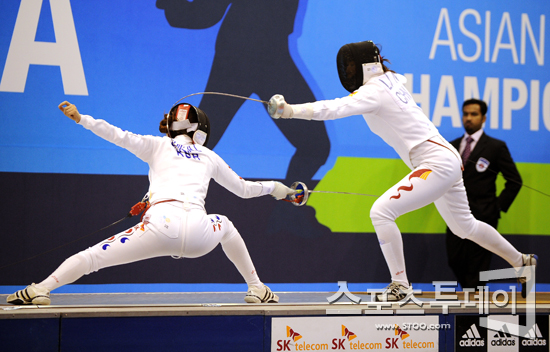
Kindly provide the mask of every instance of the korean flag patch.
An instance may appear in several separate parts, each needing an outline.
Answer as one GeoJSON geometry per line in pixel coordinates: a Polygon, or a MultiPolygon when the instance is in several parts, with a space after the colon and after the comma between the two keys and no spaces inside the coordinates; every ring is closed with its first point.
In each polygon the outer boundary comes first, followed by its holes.
{"type": "Polygon", "coordinates": [[[490,164],[490,162],[486,159],[482,157],[480,157],[477,162],[476,165],[476,170],[479,172],[485,172],[488,168],[490,164]]]}

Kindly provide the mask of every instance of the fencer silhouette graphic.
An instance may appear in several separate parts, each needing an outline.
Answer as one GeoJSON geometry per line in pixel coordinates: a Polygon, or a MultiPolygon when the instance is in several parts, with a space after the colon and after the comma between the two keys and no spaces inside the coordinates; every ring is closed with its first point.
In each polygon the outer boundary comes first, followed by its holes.
{"type": "MultiPolygon", "coordinates": [[[[288,37],[294,30],[295,20],[300,0],[193,0],[157,0],[156,7],[164,10],[167,21],[172,27],[191,29],[203,29],[211,27],[224,18],[219,30],[215,48],[215,55],[205,91],[229,93],[248,97],[254,93],[267,102],[275,92],[297,99],[292,103],[303,103],[316,100],[313,93],[295,64],[290,54],[288,37]]],[[[309,182],[317,171],[327,160],[330,149],[330,142],[323,122],[311,122],[296,120],[288,121],[274,120],[277,126],[296,150],[290,162],[286,177],[286,181],[291,183],[297,181],[309,182]]],[[[215,127],[210,134],[209,145],[212,150],[222,137],[226,129],[245,100],[216,95],[203,95],[199,107],[215,120],[215,127]]]]}

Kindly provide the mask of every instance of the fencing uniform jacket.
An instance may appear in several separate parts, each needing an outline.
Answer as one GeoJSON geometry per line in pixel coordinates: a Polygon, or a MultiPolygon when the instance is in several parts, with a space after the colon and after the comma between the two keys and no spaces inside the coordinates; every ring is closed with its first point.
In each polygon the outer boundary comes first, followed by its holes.
{"type": "MultiPolygon", "coordinates": [[[[398,153],[401,158],[408,166],[412,168],[409,155],[410,151],[416,146],[432,137],[439,136],[437,129],[417,105],[410,94],[403,85],[406,81],[406,77],[390,72],[375,75],[357,90],[348,96],[331,100],[319,101],[307,104],[312,104],[313,113],[312,120],[330,120],[355,115],[362,115],[373,133],[379,136],[398,153]]],[[[300,118],[300,106],[305,104],[298,104],[294,110],[294,117],[300,118]]]]}
{"type": "Polygon", "coordinates": [[[106,122],[87,115],[81,115],[80,124],[100,137],[116,145],[126,149],[145,162],[149,164],[150,200],[152,204],[158,201],[166,199],[174,199],[190,203],[204,208],[205,201],[210,179],[214,179],[218,183],[239,197],[249,198],[268,194],[274,189],[273,181],[255,182],[247,181],[239,177],[216,153],[205,147],[193,143],[190,137],[186,135],[180,135],[173,139],[165,137],[135,134],[121,129],[106,122]]]}

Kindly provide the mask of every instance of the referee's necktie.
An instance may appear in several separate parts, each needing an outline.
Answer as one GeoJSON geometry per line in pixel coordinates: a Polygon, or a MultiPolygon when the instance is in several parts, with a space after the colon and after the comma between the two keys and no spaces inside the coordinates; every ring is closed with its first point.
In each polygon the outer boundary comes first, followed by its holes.
{"type": "Polygon", "coordinates": [[[471,153],[471,143],[473,142],[473,138],[470,136],[468,136],[466,140],[466,145],[462,154],[462,161],[465,166],[471,153]]]}

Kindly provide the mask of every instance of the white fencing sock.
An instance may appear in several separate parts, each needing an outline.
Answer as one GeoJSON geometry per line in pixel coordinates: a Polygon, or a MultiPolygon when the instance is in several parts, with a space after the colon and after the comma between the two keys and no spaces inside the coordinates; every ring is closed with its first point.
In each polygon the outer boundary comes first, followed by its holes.
{"type": "Polygon", "coordinates": [[[373,224],[378,237],[381,249],[391,274],[392,282],[396,282],[406,287],[409,287],[409,283],[406,271],[402,239],[401,234],[395,222],[390,222],[386,221],[382,223],[373,224]]]}
{"type": "Polygon", "coordinates": [[[77,253],[64,261],[48,278],[36,285],[39,287],[45,287],[51,291],[66,284],[70,284],[89,272],[90,265],[82,253],[77,253]]]}
{"type": "Polygon", "coordinates": [[[264,287],[258,276],[244,241],[237,231],[237,234],[227,241],[221,243],[223,250],[228,258],[231,260],[245,280],[249,287],[252,286],[264,287]]]}

